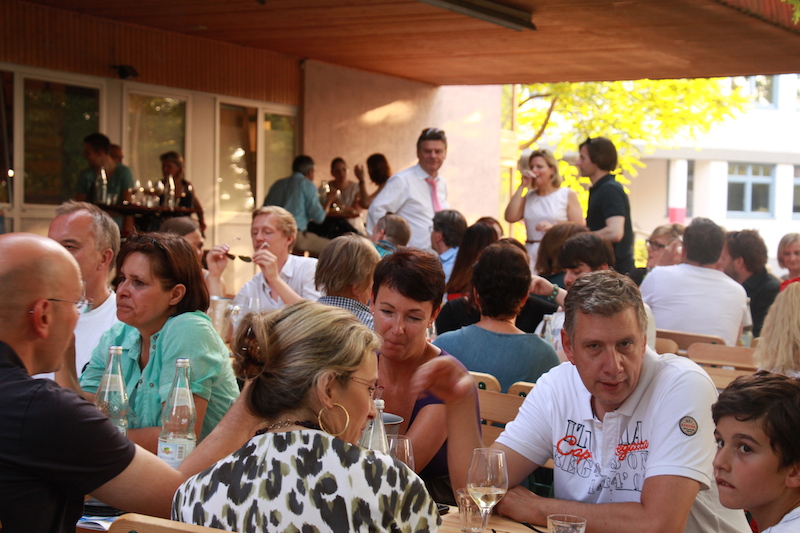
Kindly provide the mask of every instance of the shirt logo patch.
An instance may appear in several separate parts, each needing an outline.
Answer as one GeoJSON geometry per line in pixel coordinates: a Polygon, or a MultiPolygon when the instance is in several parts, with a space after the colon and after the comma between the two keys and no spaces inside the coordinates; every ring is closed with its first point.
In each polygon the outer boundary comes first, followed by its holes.
{"type": "Polygon", "coordinates": [[[688,436],[692,436],[696,434],[698,430],[698,425],[695,419],[690,416],[685,416],[680,420],[679,425],[681,432],[688,436]]]}

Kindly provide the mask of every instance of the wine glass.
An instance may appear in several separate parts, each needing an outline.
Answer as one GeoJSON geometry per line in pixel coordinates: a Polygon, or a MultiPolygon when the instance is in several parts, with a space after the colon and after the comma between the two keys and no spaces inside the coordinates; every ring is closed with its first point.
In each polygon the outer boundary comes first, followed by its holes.
{"type": "Polygon", "coordinates": [[[406,464],[413,471],[415,466],[411,440],[406,435],[388,435],[389,452],[391,456],[406,464]]]}
{"type": "Polygon", "coordinates": [[[481,511],[482,523],[482,532],[485,533],[492,508],[505,494],[508,488],[508,478],[506,460],[504,451],[486,448],[478,448],[474,450],[467,477],[467,489],[470,495],[479,507],[481,511]]]}

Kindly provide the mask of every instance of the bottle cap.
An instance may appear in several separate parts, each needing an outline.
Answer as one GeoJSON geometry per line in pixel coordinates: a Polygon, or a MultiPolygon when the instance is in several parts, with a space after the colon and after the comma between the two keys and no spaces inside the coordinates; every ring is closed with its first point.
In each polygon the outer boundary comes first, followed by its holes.
{"type": "Polygon", "coordinates": [[[121,355],[123,350],[122,346],[110,346],[109,349],[109,355],[121,355]]]}
{"type": "Polygon", "coordinates": [[[177,368],[184,367],[189,367],[190,365],[190,360],[187,358],[181,358],[176,360],[176,366],[177,368]]]}
{"type": "Polygon", "coordinates": [[[385,401],[382,399],[375,399],[374,401],[376,409],[383,410],[385,405],[385,401]]]}

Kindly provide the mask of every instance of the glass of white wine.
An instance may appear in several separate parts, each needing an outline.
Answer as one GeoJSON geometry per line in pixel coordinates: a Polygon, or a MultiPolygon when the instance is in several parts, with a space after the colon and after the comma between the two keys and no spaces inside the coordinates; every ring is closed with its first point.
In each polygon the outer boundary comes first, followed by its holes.
{"type": "Polygon", "coordinates": [[[482,533],[486,532],[491,511],[494,506],[505,494],[508,488],[508,479],[506,459],[503,451],[485,448],[478,448],[474,450],[467,477],[467,489],[470,495],[479,507],[481,511],[482,523],[482,533]]]}

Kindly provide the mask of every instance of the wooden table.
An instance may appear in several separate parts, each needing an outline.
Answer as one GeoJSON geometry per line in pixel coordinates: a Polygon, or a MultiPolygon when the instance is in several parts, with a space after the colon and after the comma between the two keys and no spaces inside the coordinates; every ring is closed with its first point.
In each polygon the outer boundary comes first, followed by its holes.
{"type": "MultiPolygon", "coordinates": [[[[510,519],[494,514],[490,517],[487,533],[492,533],[492,529],[497,533],[534,533],[533,530],[525,526],[510,519]]],[[[442,522],[439,533],[461,533],[459,516],[457,507],[451,506],[449,512],[442,517],[442,522]]],[[[534,525],[542,531],[547,531],[547,526],[534,525]]]]}

